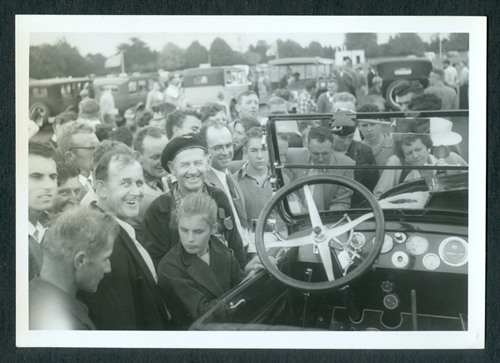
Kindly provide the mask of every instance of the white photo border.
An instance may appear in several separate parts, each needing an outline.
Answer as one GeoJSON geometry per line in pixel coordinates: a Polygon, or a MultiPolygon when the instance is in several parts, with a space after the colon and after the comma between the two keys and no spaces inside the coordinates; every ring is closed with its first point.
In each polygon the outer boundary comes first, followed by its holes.
{"type": "Polygon", "coordinates": [[[174,348],[258,348],[305,349],[484,349],[485,329],[485,286],[486,210],[485,188],[486,180],[486,17],[385,16],[363,17],[292,16],[288,17],[262,16],[66,16],[16,15],[16,248],[16,342],[18,347],[61,347],[174,348]],[[27,141],[29,57],[30,33],[138,33],[176,34],[189,33],[206,33],[208,28],[211,33],[264,33],[283,34],[282,40],[292,39],[295,33],[336,33],[359,32],[394,33],[410,32],[415,33],[469,33],[470,105],[470,118],[474,127],[469,127],[469,165],[470,170],[469,207],[469,225],[475,227],[469,229],[470,252],[469,269],[468,332],[282,332],[190,332],[176,331],[154,332],[135,331],[131,332],[29,331],[28,325],[28,247],[26,230],[28,218],[27,183],[28,169],[27,162],[28,152],[27,141]]]}

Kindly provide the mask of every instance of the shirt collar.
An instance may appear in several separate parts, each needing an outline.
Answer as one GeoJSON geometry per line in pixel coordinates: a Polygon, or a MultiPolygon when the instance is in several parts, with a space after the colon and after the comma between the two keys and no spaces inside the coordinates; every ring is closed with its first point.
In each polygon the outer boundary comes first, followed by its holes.
{"type": "MultiPolygon", "coordinates": [[[[238,172],[238,180],[242,179],[246,176],[248,176],[250,178],[255,179],[255,178],[248,174],[247,170],[248,162],[249,161],[247,161],[238,172]]],[[[271,177],[270,168],[268,164],[268,171],[266,176],[266,180],[267,180],[271,177]]]]}
{"type": "Polygon", "coordinates": [[[220,171],[212,167],[211,168],[216,175],[220,178],[223,177],[225,178],[227,175],[227,168],[225,172],[220,171]]]}
{"type": "Polygon", "coordinates": [[[117,222],[127,233],[135,242],[136,239],[135,231],[134,229],[131,225],[124,221],[116,217],[115,218],[115,219],[117,222]]]}
{"type": "Polygon", "coordinates": [[[40,243],[47,228],[43,227],[43,226],[38,220],[36,226],[34,226],[30,221],[28,221],[29,225],[28,226],[28,235],[34,238],[40,243]],[[38,238],[35,237],[35,233],[38,229],[38,238]]]}

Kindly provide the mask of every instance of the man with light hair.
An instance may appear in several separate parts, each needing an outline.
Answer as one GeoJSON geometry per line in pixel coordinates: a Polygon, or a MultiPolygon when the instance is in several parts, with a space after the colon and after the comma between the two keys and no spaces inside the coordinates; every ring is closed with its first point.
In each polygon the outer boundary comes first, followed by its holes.
{"type": "Polygon", "coordinates": [[[81,207],[77,207],[62,214],[53,224],[47,232],[43,248],[44,256],[40,274],[30,281],[29,288],[29,322],[31,330],[96,330],[95,326],[89,317],[87,307],[75,297],[78,291],[95,292],[103,276],[111,271],[110,257],[112,253],[114,240],[118,233],[118,226],[112,215],[104,214],[81,207]]]}
{"type": "Polygon", "coordinates": [[[94,167],[94,149],[98,146],[99,141],[91,126],[83,122],[75,121],[62,125],[57,135],[58,144],[58,148],[60,155],[66,162],[80,168],[80,173],[79,178],[80,182],[89,193],[93,188],[93,178],[92,171],[94,167]]]}
{"type": "Polygon", "coordinates": [[[349,111],[354,112],[356,109],[356,99],[351,93],[345,92],[338,92],[333,96],[333,100],[332,101],[333,105],[332,108],[334,112],[343,111],[349,111]]]}
{"type": "Polygon", "coordinates": [[[86,122],[93,127],[101,122],[100,120],[101,116],[100,105],[96,101],[92,99],[88,99],[88,100],[82,103],[80,108],[78,121],[86,122]]]}

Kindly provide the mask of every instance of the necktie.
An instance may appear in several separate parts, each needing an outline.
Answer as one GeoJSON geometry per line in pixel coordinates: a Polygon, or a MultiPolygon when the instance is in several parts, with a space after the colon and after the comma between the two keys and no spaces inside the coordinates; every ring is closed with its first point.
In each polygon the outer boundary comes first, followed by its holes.
{"type": "Polygon", "coordinates": [[[36,229],[33,234],[33,237],[37,240],[35,241],[40,242],[39,239],[39,231],[40,230],[36,229]]]}
{"type": "Polygon", "coordinates": [[[242,227],[244,228],[248,228],[246,218],[247,217],[246,212],[244,208],[243,203],[236,188],[236,186],[232,178],[227,174],[226,175],[226,180],[229,190],[232,201],[232,205],[233,204],[240,221],[242,227]]]}

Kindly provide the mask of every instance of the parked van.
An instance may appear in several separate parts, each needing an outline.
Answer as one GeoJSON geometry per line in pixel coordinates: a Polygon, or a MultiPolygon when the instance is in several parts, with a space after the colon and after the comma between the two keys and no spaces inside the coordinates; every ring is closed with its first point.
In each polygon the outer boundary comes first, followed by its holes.
{"type": "Polygon", "coordinates": [[[80,78],[55,78],[29,81],[29,99],[30,115],[36,108],[43,117],[45,125],[48,122],[49,118],[55,116],[72,108],[77,112],[79,103],[81,101],[80,92],[86,88],[91,92],[92,82],[92,78],[82,77],[80,78]]]}
{"type": "Polygon", "coordinates": [[[102,94],[106,89],[110,89],[114,98],[115,107],[119,110],[120,115],[123,116],[126,110],[132,106],[138,104],[139,102],[146,103],[147,95],[153,88],[154,83],[159,81],[159,77],[157,74],[149,75],[140,75],[136,74],[131,76],[120,76],[97,78],[93,81],[93,86],[95,93],[95,98],[98,102],[102,94]]]}
{"type": "Polygon", "coordinates": [[[228,119],[235,120],[238,116],[236,108],[237,98],[241,93],[249,89],[250,83],[247,78],[245,70],[238,67],[226,66],[228,67],[215,67],[187,69],[183,71],[183,85],[188,106],[197,109],[207,102],[215,102],[223,105],[226,107],[228,119]]]}

